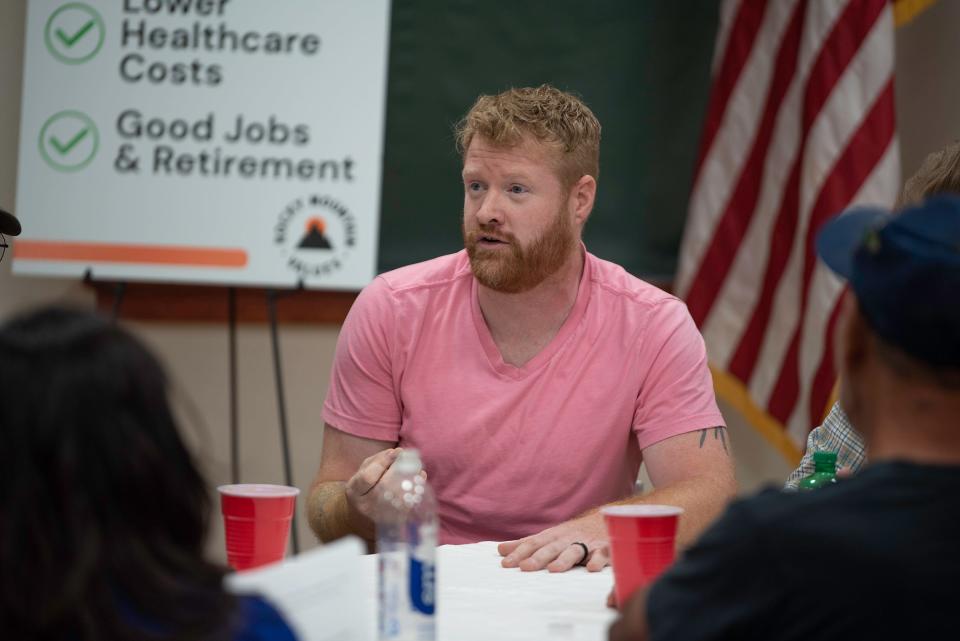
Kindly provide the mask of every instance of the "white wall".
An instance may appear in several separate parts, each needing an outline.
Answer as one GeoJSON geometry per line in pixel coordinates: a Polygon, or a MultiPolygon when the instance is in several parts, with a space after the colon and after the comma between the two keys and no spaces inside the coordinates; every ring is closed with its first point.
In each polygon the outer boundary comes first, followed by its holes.
{"type": "Polygon", "coordinates": [[[957,32],[960,27],[960,3],[955,0],[938,0],[911,23],[898,29],[896,43],[895,85],[898,132],[900,138],[903,175],[907,177],[917,170],[926,155],[960,138],[960,84],[957,80],[956,62],[960,57],[960,39],[957,32]]]}
{"type": "MultiPolygon", "coordinates": [[[[22,64],[25,11],[25,0],[8,0],[0,4],[0,101],[0,207],[13,212],[15,199],[16,171],[22,78],[22,64]]],[[[11,274],[11,256],[9,252],[0,264],[0,317],[5,317],[16,311],[49,301],[63,301],[91,305],[94,297],[76,281],[14,278],[11,274]]]]}
{"type": "MultiPolygon", "coordinates": [[[[897,105],[904,171],[908,174],[915,170],[926,153],[956,138],[960,129],[960,89],[954,78],[953,63],[960,58],[960,38],[956,38],[956,26],[960,24],[960,2],[943,0],[897,33],[897,105]]],[[[206,469],[211,485],[229,482],[227,343],[226,328],[217,325],[133,323],[128,325],[159,353],[182,393],[196,408],[196,418],[184,411],[186,431],[206,469]]],[[[338,327],[283,327],[281,336],[295,483],[305,489],[317,466],[321,443],[320,412],[338,327]]],[[[283,482],[269,335],[263,325],[242,326],[239,332],[239,399],[243,481],[283,482]]],[[[0,171],[0,207],[14,208],[25,0],[5,0],[0,3],[0,171]]],[[[0,265],[0,319],[42,302],[67,301],[92,307],[93,293],[76,281],[11,276],[9,255],[0,265]]],[[[724,407],[736,453],[738,477],[744,490],[750,490],[765,482],[781,482],[791,468],[728,407],[724,407]]],[[[218,527],[213,534],[209,548],[222,559],[222,535],[218,527]]],[[[301,519],[300,537],[303,548],[312,544],[312,538],[301,519]]]]}
{"type": "MultiPolygon", "coordinates": [[[[177,384],[177,401],[182,407],[185,399],[196,407],[196,413],[180,412],[188,438],[194,443],[212,486],[230,482],[228,367],[228,342],[226,329],[216,325],[129,323],[131,327],[160,355],[177,384]]],[[[321,404],[325,394],[338,327],[281,327],[280,338],[294,483],[305,492],[317,468],[322,438],[321,404]]],[[[241,481],[248,482],[284,483],[270,336],[264,325],[242,325],[238,332],[238,401],[241,481]]],[[[301,550],[316,543],[304,520],[298,516],[301,550]]],[[[210,549],[219,556],[222,551],[220,521],[215,518],[210,549]]]]}

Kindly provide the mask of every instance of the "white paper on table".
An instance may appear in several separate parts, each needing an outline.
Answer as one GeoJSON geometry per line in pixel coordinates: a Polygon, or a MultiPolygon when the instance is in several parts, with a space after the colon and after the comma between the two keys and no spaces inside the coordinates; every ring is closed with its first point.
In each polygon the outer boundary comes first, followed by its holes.
{"type": "Polygon", "coordinates": [[[609,567],[600,572],[588,572],[583,566],[561,573],[551,573],[547,571],[523,572],[516,568],[508,569],[501,567],[496,543],[484,542],[470,545],[442,547],[438,549],[438,629],[440,641],[498,640],[505,641],[606,641],[607,629],[616,616],[616,612],[606,607],[606,598],[613,584],[612,571],[609,567]]]}
{"type": "Polygon", "coordinates": [[[263,596],[278,609],[293,629],[300,641],[370,641],[370,622],[376,616],[367,594],[369,589],[361,560],[365,550],[359,538],[350,536],[267,567],[231,574],[226,579],[226,589],[239,594],[255,593],[263,596]]]}
{"type": "MultiPolygon", "coordinates": [[[[445,641],[606,641],[608,627],[616,617],[616,611],[606,607],[606,599],[613,585],[612,571],[609,567],[600,572],[589,572],[581,566],[562,573],[530,572],[503,568],[495,542],[481,542],[472,544],[439,546],[437,550],[437,640],[445,641]]],[[[369,610],[376,610],[376,555],[362,558],[362,580],[367,581],[366,596],[369,610]]]]}

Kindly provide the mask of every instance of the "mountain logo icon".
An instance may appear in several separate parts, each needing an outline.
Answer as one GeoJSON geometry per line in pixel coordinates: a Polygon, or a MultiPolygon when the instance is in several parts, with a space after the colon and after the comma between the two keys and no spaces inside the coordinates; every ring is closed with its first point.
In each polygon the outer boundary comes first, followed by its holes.
{"type": "Polygon", "coordinates": [[[312,217],[307,221],[305,233],[298,245],[298,249],[316,249],[329,250],[333,248],[329,240],[325,235],[326,227],[326,223],[322,217],[312,217]]]}
{"type": "Polygon", "coordinates": [[[339,283],[340,273],[348,274],[351,267],[357,259],[359,238],[365,225],[355,217],[346,204],[329,195],[314,193],[295,198],[278,212],[271,231],[277,259],[284,261],[286,269],[295,273],[299,282],[314,285],[339,283]]]}

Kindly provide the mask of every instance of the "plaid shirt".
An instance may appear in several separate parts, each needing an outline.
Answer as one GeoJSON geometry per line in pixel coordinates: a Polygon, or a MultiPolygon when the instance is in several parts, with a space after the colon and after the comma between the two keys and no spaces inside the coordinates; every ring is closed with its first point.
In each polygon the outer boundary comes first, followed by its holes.
{"type": "Polygon", "coordinates": [[[819,451],[837,451],[837,468],[848,467],[851,472],[856,472],[865,464],[865,446],[863,438],[853,427],[838,402],[833,407],[821,426],[817,427],[809,434],[805,453],[797,469],[790,475],[785,484],[785,489],[797,489],[798,481],[814,472],[813,453],[819,451]]]}

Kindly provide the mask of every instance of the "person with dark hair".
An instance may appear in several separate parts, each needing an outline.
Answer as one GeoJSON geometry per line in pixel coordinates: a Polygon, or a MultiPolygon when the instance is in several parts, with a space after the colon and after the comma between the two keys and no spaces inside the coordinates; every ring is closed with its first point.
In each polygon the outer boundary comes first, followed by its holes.
{"type": "Polygon", "coordinates": [[[225,569],[204,559],[203,547],[212,508],[207,485],[182,440],[168,402],[167,379],[159,363],[139,341],[123,329],[89,312],[48,309],[22,315],[0,327],[0,456],[0,633],[4,638],[84,641],[98,639],[293,640],[293,633],[271,606],[258,597],[230,595],[222,585],[225,569]]]}
{"type": "Polygon", "coordinates": [[[630,599],[610,632],[610,641],[743,639],[748,640],[948,639],[957,637],[955,609],[960,557],[960,364],[960,197],[939,195],[892,216],[880,209],[861,208],[830,220],[817,237],[817,250],[826,265],[849,282],[838,327],[837,365],[844,382],[841,391],[842,406],[865,440],[869,464],[855,477],[812,492],[789,493],[771,489],[734,504],[649,590],[630,599]]]}

